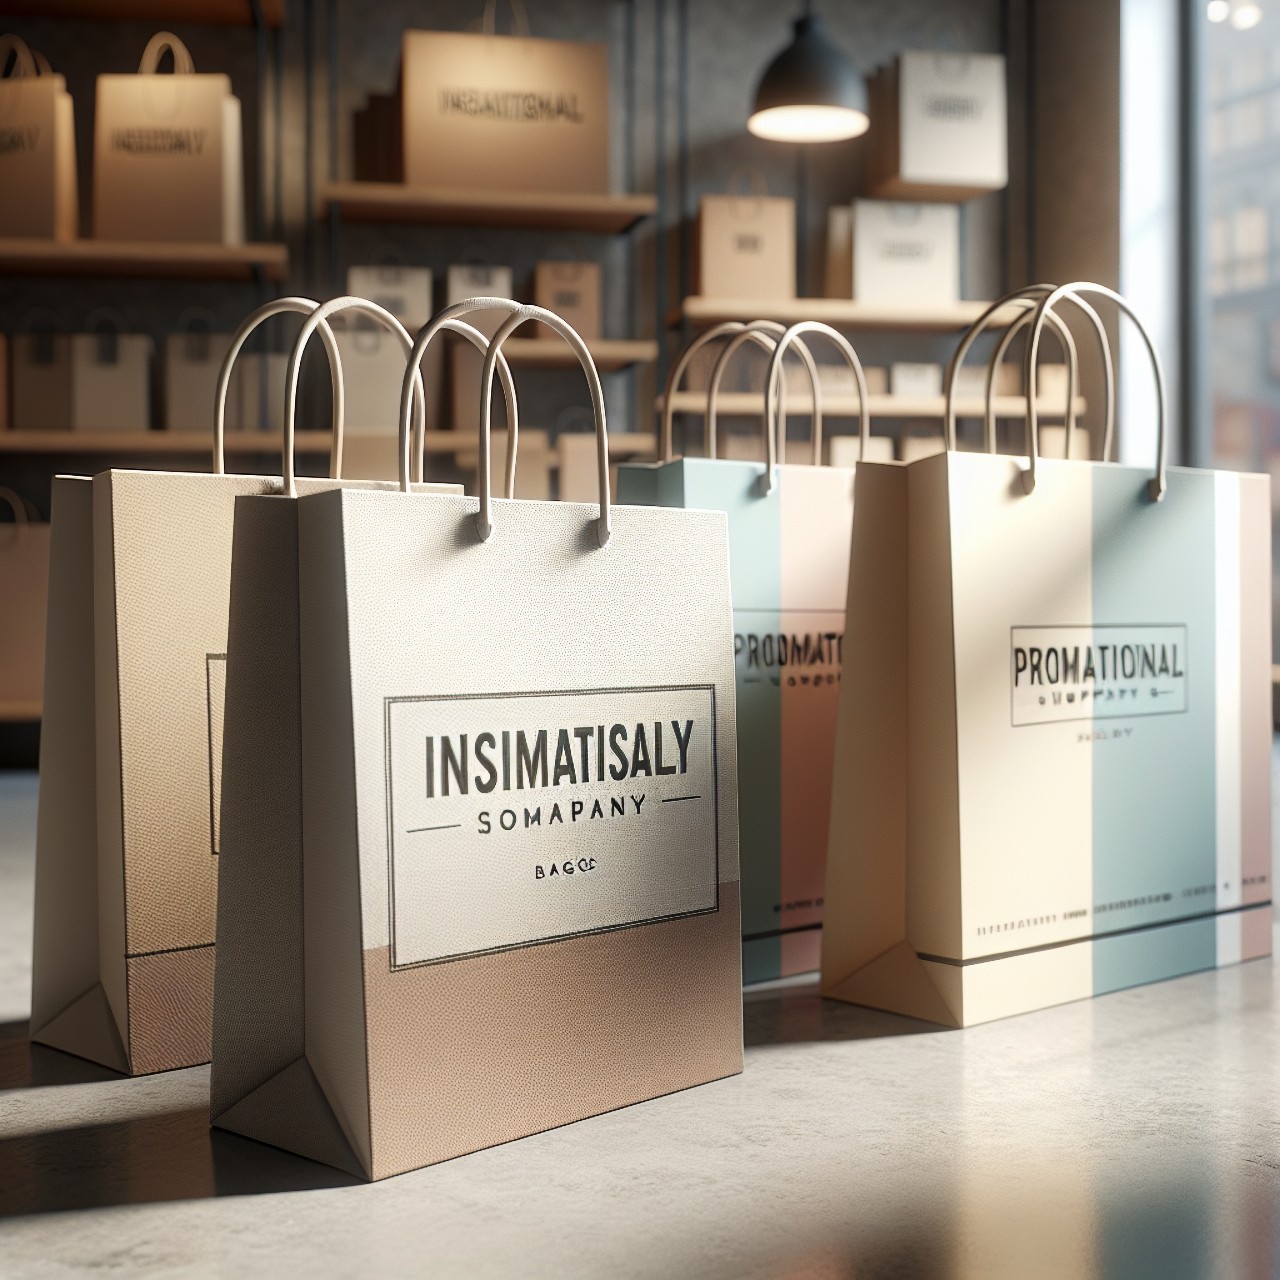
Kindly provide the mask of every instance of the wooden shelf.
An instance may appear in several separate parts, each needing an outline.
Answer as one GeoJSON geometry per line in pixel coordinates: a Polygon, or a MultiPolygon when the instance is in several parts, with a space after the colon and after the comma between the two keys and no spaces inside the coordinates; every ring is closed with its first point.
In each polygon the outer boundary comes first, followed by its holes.
{"type": "Polygon", "coordinates": [[[284,244],[254,243],[233,246],[209,243],[186,243],[124,242],[81,239],[65,243],[44,239],[0,238],[0,275],[85,275],[252,281],[259,276],[272,282],[285,279],[288,268],[288,251],[284,244]]]}
{"type": "Polygon", "coordinates": [[[603,234],[620,234],[657,211],[656,197],[645,195],[622,195],[522,193],[516,194],[407,186],[393,183],[343,182],[322,186],[319,197],[321,215],[335,208],[345,220],[363,222],[559,230],[603,234]]]}
{"type": "MultiPolygon", "coordinates": [[[[255,26],[255,17],[251,0],[0,0],[0,16],[38,17],[65,20],[145,21],[150,22],[245,26],[255,26]]],[[[283,25],[285,0],[261,0],[262,18],[267,27],[279,28],[283,25]]]]}
{"type": "Polygon", "coordinates": [[[42,706],[40,701],[6,701],[0,700],[0,723],[15,723],[39,721],[42,715],[42,706]]]}
{"type": "MultiPolygon", "coordinates": [[[[36,431],[0,430],[0,453],[36,455],[60,454],[82,456],[118,455],[199,456],[211,458],[212,438],[204,431],[77,432],[54,430],[36,431]]],[[[431,454],[475,453],[479,437],[474,429],[428,431],[425,448],[431,454]]],[[[275,432],[228,432],[225,445],[229,453],[274,455],[280,452],[281,440],[275,432]]],[[[610,456],[630,456],[655,452],[657,436],[652,433],[619,433],[609,435],[610,456]]],[[[298,454],[328,453],[331,437],[327,430],[298,431],[295,444],[298,454]]],[[[368,438],[367,432],[347,439],[368,438]]]]}
{"type": "MultiPolygon", "coordinates": [[[[681,307],[668,321],[674,327],[685,321],[696,327],[706,327],[728,321],[773,320],[788,324],[804,320],[822,321],[836,328],[894,331],[930,331],[945,332],[962,330],[977,320],[991,303],[980,301],[961,301],[941,308],[897,307],[842,299],[804,298],[785,300],[720,299],[694,296],[685,299],[681,307]]],[[[995,324],[1009,323],[1021,312],[1012,306],[1006,313],[998,313],[995,324]]]]}
{"type": "MultiPolygon", "coordinates": [[[[578,369],[578,358],[568,344],[558,337],[546,338],[522,338],[512,337],[504,343],[502,350],[512,367],[558,369],[578,369]]],[[[598,369],[602,372],[619,371],[638,364],[651,364],[657,362],[659,349],[657,341],[639,340],[588,339],[587,345],[598,369]]],[[[449,335],[453,341],[463,340],[456,335],[449,335]]]]}
{"type": "MultiPolygon", "coordinates": [[[[946,404],[944,396],[900,396],[871,394],[868,399],[869,412],[873,418],[944,418],[946,404]]],[[[723,415],[759,416],[763,411],[763,393],[723,393],[719,398],[719,412],[723,415]]],[[[859,412],[857,395],[832,394],[822,397],[824,417],[856,417],[859,412]]],[[[672,398],[675,413],[701,415],[705,413],[707,397],[706,391],[682,391],[672,398]]],[[[1002,418],[1022,418],[1026,412],[1026,398],[1022,396],[997,396],[993,398],[996,416],[1002,418]]],[[[981,418],[985,412],[984,401],[968,398],[956,400],[957,417],[962,419],[981,418]]],[[[1064,399],[1038,398],[1037,405],[1039,415],[1053,420],[1063,417],[1064,399]]],[[[788,412],[809,413],[812,405],[811,396],[807,392],[787,396],[788,412]]],[[[1087,408],[1085,398],[1076,397],[1077,414],[1083,414],[1087,408]]],[[[658,397],[657,412],[662,413],[663,399],[658,397]]]]}

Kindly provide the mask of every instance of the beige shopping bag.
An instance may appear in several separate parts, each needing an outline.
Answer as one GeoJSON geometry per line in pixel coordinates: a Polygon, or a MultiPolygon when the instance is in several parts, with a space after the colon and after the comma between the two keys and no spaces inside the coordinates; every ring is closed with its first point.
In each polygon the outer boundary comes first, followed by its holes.
{"type": "MultiPolygon", "coordinates": [[[[232,359],[254,328],[271,314],[315,309],[311,300],[288,297],[261,309],[237,331],[218,387],[213,475],[111,470],[89,481],[71,478],[55,481],[37,863],[32,1039],[137,1075],[207,1061],[210,1047],[220,742],[232,509],[237,492],[270,492],[281,484],[271,478],[224,474],[222,451],[225,395],[232,359]]],[[[341,372],[326,328],[335,388],[335,428],[340,424],[341,372]]]]}
{"type": "MultiPolygon", "coordinates": [[[[562,316],[587,342],[602,337],[602,270],[600,264],[579,257],[571,260],[552,259],[537,262],[534,273],[534,304],[562,316]]],[[[550,338],[554,336],[550,330],[540,328],[535,331],[537,337],[550,338]]]]}
{"type": "Polygon", "coordinates": [[[238,244],[244,241],[243,147],[240,102],[232,94],[230,78],[224,74],[197,74],[185,44],[169,32],[160,32],[148,43],[136,75],[99,75],[97,82],[94,146],[93,233],[98,240],[187,241],[238,244]],[[166,50],[173,55],[174,75],[158,75],[158,65],[166,50]]]}
{"type": "Polygon", "coordinates": [[[849,664],[841,697],[828,864],[823,993],[951,1025],[966,1025],[1266,954],[1270,951],[1270,502],[1268,477],[1168,467],[1163,380],[1153,342],[1138,325],[1156,371],[1158,446],[1154,468],[1039,458],[1034,372],[1043,318],[1073,294],[1100,294],[1132,314],[1123,299],[1099,285],[1076,284],[1041,293],[1026,358],[1029,457],[947,451],[904,468],[866,466],[858,472],[849,598],[849,664]]]}
{"type": "Polygon", "coordinates": [[[47,523],[31,521],[22,498],[11,490],[0,485],[0,507],[8,507],[11,518],[0,525],[0,615],[0,705],[9,712],[8,718],[39,719],[42,698],[45,626],[50,548],[50,529],[47,523]]]}
{"type": "Polygon", "coordinates": [[[15,35],[0,36],[0,194],[0,236],[72,241],[78,228],[78,201],[73,106],[62,75],[56,74],[15,35]]]}
{"type": "Polygon", "coordinates": [[[765,183],[757,175],[751,192],[703,196],[699,205],[695,242],[696,291],[702,296],[774,301],[796,297],[796,244],[795,201],[789,197],[769,197],[765,183]]]}
{"type": "MultiPolygon", "coordinates": [[[[350,490],[298,499],[296,561],[284,548],[277,583],[247,583],[233,617],[224,802],[228,825],[219,929],[227,961],[219,969],[213,1123],[376,1179],[740,1071],[742,1062],[732,662],[727,555],[722,514],[611,506],[602,389],[584,343],[560,325],[587,372],[597,421],[598,505],[493,500],[485,461],[478,499],[350,490]],[[296,602],[297,632],[285,638],[263,626],[259,602],[271,598],[279,616],[296,602]],[[266,750],[292,763],[263,780],[252,764],[266,750]],[[274,839],[254,816],[297,833],[302,839],[274,839]]],[[[485,369],[487,387],[505,335],[529,319],[556,324],[550,313],[519,305],[495,337],[485,369]]],[[[268,500],[241,500],[236,533],[267,517],[268,500]]],[[[401,479],[407,488],[408,418],[402,408],[401,479]]],[[[416,359],[451,308],[417,338],[416,359]]]]}
{"type": "MultiPolygon", "coordinates": [[[[212,332],[215,316],[200,309],[193,309],[179,318],[178,331],[165,337],[163,350],[164,428],[173,431],[213,431],[217,381],[221,366],[232,339],[230,334],[212,332]]],[[[229,415],[229,429],[240,429],[240,418],[238,412],[229,415]]],[[[232,403],[236,404],[238,385],[232,393],[232,403]]]]}
{"type": "Polygon", "coordinates": [[[26,330],[13,334],[11,360],[11,426],[19,430],[69,430],[72,418],[71,344],[69,337],[43,326],[53,320],[31,314],[26,319],[26,330]]]}
{"type": "Polygon", "coordinates": [[[609,192],[609,53],[603,44],[531,38],[522,5],[515,6],[519,36],[496,35],[495,0],[485,4],[481,33],[407,30],[403,35],[400,90],[403,107],[404,181],[411,185],[508,192],[609,192]]]}
{"type": "Polygon", "coordinates": [[[89,317],[90,332],[70,336],[71,414],[69,425],[74,432],[149,430],[151,423],[151,370],[153,343],[148,335],[124,332],[125,319],[117,313],[104,309],[89,317]]]}

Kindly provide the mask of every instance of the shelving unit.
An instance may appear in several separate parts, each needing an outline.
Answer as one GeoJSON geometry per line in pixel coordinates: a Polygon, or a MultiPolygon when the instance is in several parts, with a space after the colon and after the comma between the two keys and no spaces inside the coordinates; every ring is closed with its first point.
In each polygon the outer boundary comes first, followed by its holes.
{"type": "Polygon", "coordinates": [[[4,16],[29,17],[64,20],[150,21],[168,23],[193,23],[215,25],[258,26],[257,8],[260,12],[262,25],[277,29],[284,24],[285,0],[110,0],[109,4],[101,0],[7,0],[0,8],[4,16]]]}
{"type": "Polygon", "coordinates": [[[239,245],[179,242],[166,243],[110,241],[87,239],[63,242],[42,239],[0,238],[0,274],[107,276],[275,282],[285,280],[288,269],[288,250],[284,244],[250,243],[239,245]]]}
{"type": "Polygon", "coordinates": [[[350,181],[328,183],[319,190],[319,215],[335,213],[352,222],[552,230],[611,235],[624,233],[657,210],[657,198],[646,195],[617,195],[478,192],[457,189],[412,187],[400,184],[350,181]]]}
{"type": "MultiPolygon", "coordinates": [[[[945,396],[901,396],[872,394],[867,398],[870,416],[877,419],[944,418],[946,410],[945,396]]],[[[718,399],[719,411],[723,416],[759,416],[764,409],[762,393],[723,393],[718,399]]],[[[833,394],[822,397],[823,416],[856,418],[859,410],[857,395],[833,394]]],[[[707,395],[705,391],[681,391],[673,396],[673,408],[676,413],[700,416],[706,412],[707,395]]],[[[996,416],[1002,418],[1022,418],[1026,412],[1027,402],[1025,396],[995,396],[993,400],[996,416]]],[[[956,400],[957,417],[974,418],[985,416],[985,403],[979,399],[965,398],[956,400]]],[[[1037,414],[1049,418],[1062,418],[1065,405],[1062,399],[1037,397],[1037,414]]],[[[812,409],[811,395],[788,395],[787,407],[790,412],[807,413],[812,409]]],[[[1077,396],[1075,404],[1077,414],[1083,414],[1087,408],[1086,399],[1077,396]]],[[[663,399],[659,396],[655,408],[660,413],[663,408],[663,399]]]]}
{"type": "MultiPolygon", "coordinates": [[[[893,331],[953,332],[963,330],[979,318],[991,304],[983,301],[960,301],[949,306],[932,308],[896,307],[844,299],[817,298],[777,299],[724,299],[690,296],[670,319],[673,328],[683,322],[697,328],[729,321],[774,320],[788,325],[803,320],[822,321],[836,328],[893,331]]],[[[1019,313],[1015,307],[997,313],[992,324],[1007,324],[1019,313]]]]}

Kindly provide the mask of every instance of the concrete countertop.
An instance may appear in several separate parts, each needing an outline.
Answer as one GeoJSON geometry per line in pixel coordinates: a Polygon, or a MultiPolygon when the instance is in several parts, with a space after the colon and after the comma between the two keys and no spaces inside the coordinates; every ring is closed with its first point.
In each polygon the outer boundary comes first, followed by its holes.
{"type": "Polygon", "coordinates": [[[207,1126],[207,1067],[130,1080],[27,1041],[36,781],[32,774],[0,774],[0,1277],[84,1275],[131,1277],[353,1276],[756,1277],[1266,1277],[1280,1267],[1280,1015],[1271,961],[1188,977],[958,1032],[820,1000],[812,978],[747,993],[745,1074],[372,1185],[207,1126]]]}

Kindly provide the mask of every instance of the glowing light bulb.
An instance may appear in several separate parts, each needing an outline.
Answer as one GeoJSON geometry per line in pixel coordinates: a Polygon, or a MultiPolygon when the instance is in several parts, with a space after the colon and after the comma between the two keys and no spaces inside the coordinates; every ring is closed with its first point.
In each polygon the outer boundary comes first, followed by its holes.
{"type": "Polygon", "coordinates": [[[1244,0],[1232,9],[1230,19],[1232,26],[1238,30],[1247,30],[1257,26],[1263,19],[1263,10],[1256,0],[1244,0]]]}
{"type": "Polygon", "coordinates": [[[1229,0],[1209,0],[1207,7],[1207,18],[1212,23],[1221,23],[1227,20],[1231,11],[1229,0]]]}

